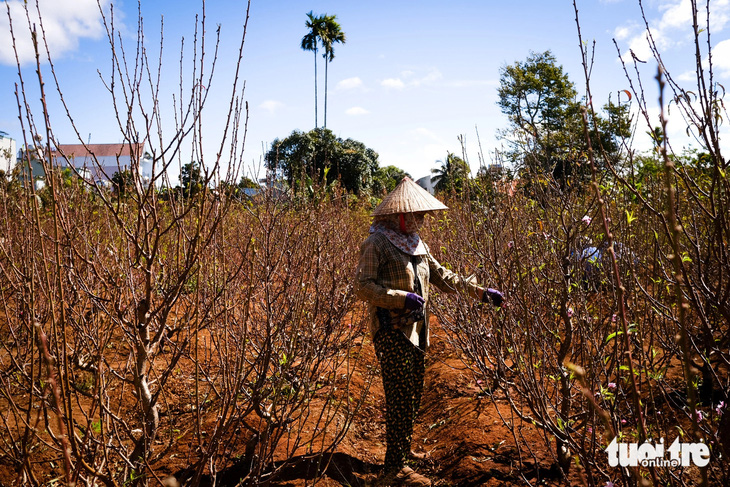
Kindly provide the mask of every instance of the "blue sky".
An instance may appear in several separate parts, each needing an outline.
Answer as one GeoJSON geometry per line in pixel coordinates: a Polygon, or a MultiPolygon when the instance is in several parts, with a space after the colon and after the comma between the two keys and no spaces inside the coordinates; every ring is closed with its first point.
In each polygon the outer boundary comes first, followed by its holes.
{"type": "MultiPolygon", "coordinates": [[[[314,128],[314,54],[300,50],[307,12],[335,14],[348,38],[346,44],[335,46],[335,60],[330,64],[327,125],[338,137],[358,139],[379,153],[381,165],[397,165],[417,178],[428,174],[449,151],[462,154],[458,136],[465,136],[467,156],[474,170],[478,164],[477,129],[486,158],[500,144],[495,133],[508,125],[496,104],[500,67],[525,59],[531,51],[551,50],[581,93],[585,92],[573,3],[566,0],[535,1],[517,0],[388,1],[252,0],[240,77],[247,83],[244,97],[250,108],[244,159],[247,166],[255,166],[270,143],[295,131],[314,128]]],[[[40,0],[40,9],[59,81],[82,140],[94,143],[121,142],[121,136],[98,71],[107,78],[110,70],[110,50],[95,0],[40,0]]],[[[648,101],[656,116],[656,87],[650,81],[656,69],[643,39],[644,27],[637,0],[578,0],[583,39],[597,44],[592,79],[593,102],[599,106],[628,86],[612,39],[625,54],[630,48],[647,63],[642,66],[648,101]]],[[[216,80],[208,89],[208,105],[204,120],[205,160],[210,160],[219,148],[224,118],[230,100],[233,69],[245,15],[244,1],[210,0],[206,3],[207,56],[211,56],[216,25],[222,28],[216,80]]],[[[160,19],[164,17],[163,92],[159,99],[168,127],[172,125],[172,95],[177,89],[181,37],[189,58],[196,16],[202,12],[200,1],[141,0],[147,51],[159,52],[160,19]]],[[[693,62],[688,0],[643,0],[647,16],[670,72],[692,89],[693,62]]],[[[19,77],[9,39],[7,15],[3,11],[0,22],[0,129],[23,144],[14,89],[19,77]]],[[[730,0],[710,1],[716,79],[730,89],[730,0]]],[[[38,111],[37,92],[26,21],[21,17],[20,0],[2,0],[13,16],[23,73],[33,110],[38,111]]],[[[133,49],[137,26],[137,2],[127,0],[114,2],[115,19],[129,53],[133,49]]],[[[79,143],[54,92],[49,105],[55,136],[63,143],[79,143]]],[[[670,121],[670,133],[676,149],[689,144],[682,121],[677,117],[670,121]]],[[[644,124],[639,126],[636,147],[647,147],[644,124]]],[[[47,63],[42,67],[47,89],[54,90],[47,63]]],[[[318,75],[321,90],[324,84],[324,65],[320,59],[318,75]]],[[[323,91],[320,91],[319,124],[323,117],[323,91]]],[[[725,154],[729,138],[725,127],[725,154]]],[[[101,1],[108,13],[108,0],[101,1]]]]}

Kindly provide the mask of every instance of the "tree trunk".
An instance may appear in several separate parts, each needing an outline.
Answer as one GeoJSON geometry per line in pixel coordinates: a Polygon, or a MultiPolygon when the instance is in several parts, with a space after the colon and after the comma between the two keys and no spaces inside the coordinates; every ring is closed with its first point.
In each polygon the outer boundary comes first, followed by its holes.
{"type": "Polygon", "coordinates": [[[324,127],[326,130],[327,126],[327,98],[328,76],[328,66],[329,62],[325,56],[325,85],[324,108],[324,127]]]}
{"type": "Polygon", "coordinates": [[[315,61],[314,65],[315,79],[315,129],[318,128],[318,115],[317,111],[318,107],[317,88],[317,50],[315,45],[314,55],[314,59],[315,61]]]}

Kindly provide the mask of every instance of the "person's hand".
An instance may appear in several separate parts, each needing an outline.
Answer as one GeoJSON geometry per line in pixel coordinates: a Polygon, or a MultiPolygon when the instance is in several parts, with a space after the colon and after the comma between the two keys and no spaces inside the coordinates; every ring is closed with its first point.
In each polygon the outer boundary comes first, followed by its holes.
{"type": "Polygon", "coordinates": [[[408,293],[406,296],[404,305],[406,309],[411,310],[417,310],[422,308],[425,302],[424,298],[417,294],[413,293],[408,293]]]}
{"type": "Polygon", "coordinates": [[[488,288],[483,291],[482,302],[485,303],[491,302],[494,306],[499,307],[501,306],[504,300],[504,295],[499,291],[492,288],[488,288]]]}

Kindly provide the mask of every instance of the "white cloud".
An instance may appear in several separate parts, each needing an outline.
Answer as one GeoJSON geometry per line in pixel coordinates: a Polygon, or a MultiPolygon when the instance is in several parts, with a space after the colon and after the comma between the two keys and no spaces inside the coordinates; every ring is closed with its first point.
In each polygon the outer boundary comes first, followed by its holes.
{"type": "Polygon", "coordinates": [[[485,87],[495,87],[499,86],[499,80],[495,79],[487,79],[483,80],[459,80],[449,81],[445,83],[445,86],[452,88],[462,88],[485,87]]]}
{"type": "Polygon", "coordinates": [[[348,78],[341,81],[337,83],[336,88],[338,90],[348,90],[356,88],[359,88],[363,86],[362,80],[358,77],[351,77],[353,78],[348,78]]]}
{"type": "Polygon", "coordinates": [[[443,77],[440,71],[436,69],[432,69],[428,74],[420,78],[414,79],[409,83],[414,86],[429,85],[441,80],[443,77]]]}
{"type": "Polygon", "coordinates": [[[365,115],[370,113],[367,109],[357,106],[347,109],[345,113],[348,115],[353,116],[365,115]]]}
{"type": "Polygon", "coordinates": [[[404,82],[401,79],[397,78],[389,78],[387,79],[386,79],[381,82],[381,86],[388,88],[399,89],[403,89],[405,86],[404,82]]]}
{"type": "Polygon", "coordinates": [[[692,18],[692,12],[690,0],[680,0],[678,3],[665,5],[663,8],[665,11],[656,28],[663,30],[669,28],[679,28],[691,26],[692,18]]]}
{"type": "MultiPolygon", "coordinates": [[[[652,12],[647,12],[652,37],[660,52],[693,42],[692,23],[692,9],[690,0],[669,0],[659,7],[658,16],[652,17],[652,12]]],[[[646,60],[652,56],[647,39],[647,35],[643,28],[640,33],[633,35],[637,28],[636,23],[615,28],[614,35],[617,40],[627,40],[628,46],[639,59],[646,60]]],[[[710,21],[710,30],[716,35],[723,30],[730,20],[730,0],[718,0],[711,4],[710,21]]],[[[702,29],[706,20],[706,13],[699,5],[698,20],[702,29]]],[[[631,61],[631,53],[627,50],[624,55],[624,60],[631,61]]]]}
{"type": "Polygon", "coordinates": [[[273,115],[277,111],[285,105],[283,103],[275,100],[266,100],[259,105],[260,108],[264,110],[273,115]]]}
{"type": "Polygon", "coordinates": [[[714,67],[720,72],[720,76],[724,78],[730,78],[730,39],[721,42],[716,45],[713,51],[713,58],[714,67]]]}
{"type": "Polygon", "coordinates": [[[695,81],[696,79],[696,72],[694,71],[688,71],[681,73],[677,78],[678,81],[687,82],[695,81]]]}
{"type": "Polygon", "coordinates": [[[420,76],[415,72],[411,70],[405,70],[401,72],[401,77],[397,78],[389,78],[382,81],[381,86],[394,89],[415,88],[425,86],[433,85],[442,80],[443,76],[439,70],[435,68],[431,68],[425,75],[420,76]]]}
{"type": "Polygon", "coordinates": [[[443,143],[443,139],[439,135],[433,131],[424,127],[419,127],[410,131],[410,135],[414,136],[421,140],[424,139],[440,143],[443,143]]]}
{"type": "Polygon", "coordinates": [[[630,37],[632,29],[631,27],[627,26],[620,26],[615,29],[614,34],[614,38],[618,41],[622,41],[630,37]]]}
{"type": "MultiPolygon", "coordinates": [[[[52,56],[57,58],[78,48],[79,40],[83,38],[99,39],[104,31],[98,6],[96,0],[38,0],[41,13],[43,30],[52,56]]],[[[35,58],[23,0],[5,0],[3,4],[0,19],[0,43],[3,47],[0,51],[0,63],[13,65],[16,61],[12,47],[12,41],[8,19],[6,12],[6,6],[10,9],[17,52],[21,63],[29,63],[35,58]]],[[[34,2],[28,2],[28,10],[31,23],[37,25],[37,32],[41,34],[41,25],[34,2]]],[[[107,9],[110,0],[101,0],[102,8],[107,9]]],[[[41,51],[45,48],[40,46],[41,51]]]]}

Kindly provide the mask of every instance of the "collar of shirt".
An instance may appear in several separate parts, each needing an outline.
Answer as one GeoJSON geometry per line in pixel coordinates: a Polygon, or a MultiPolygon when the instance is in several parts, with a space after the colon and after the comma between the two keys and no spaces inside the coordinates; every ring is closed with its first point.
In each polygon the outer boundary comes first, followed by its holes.
{"type": "Polygon", "coordinates": [[[375,222],[370,228],[370,233],[374,233],[378,232],[383,234],[390,242],[400,250],[409,255],[426,255],[427,251],[425,246],[418,233],[403,234],[390,228],[382,222],[375,222]]]}

